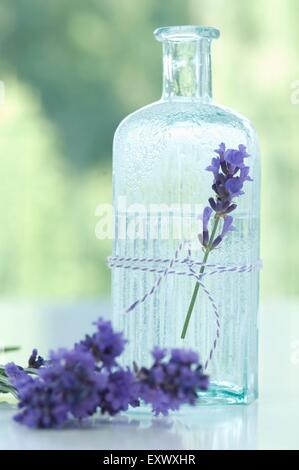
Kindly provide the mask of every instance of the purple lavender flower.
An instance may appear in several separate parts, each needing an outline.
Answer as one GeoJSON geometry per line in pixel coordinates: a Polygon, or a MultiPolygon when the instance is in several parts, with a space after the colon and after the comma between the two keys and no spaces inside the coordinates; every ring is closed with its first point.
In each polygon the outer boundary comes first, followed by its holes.
{"type": "MultiPolygon", "coordinates": [[[[226,163],[225,162],[234,166],[242,167],[244,164],[244,158],[248,157],[249,156],[246,151],[246,147],[242,144],[238,145],[238,149],[226,149],[226,145],[222,142],[219,146],[219,148],[215,150],[215,153],[218,154],[219,158],[218,159],[220,163],[221,164],[226,163]]],[[[231,170],[233,171],[232,167],[231,170]]]]}
{"type": "Polygon", "coordinates": [[[22,369],[13,363],[6,364],[5,370],[10,382],[16,391],[19,401],[18,406],[21,411],[14,416],[15,421],[19,422],[33,428],[43,428],[60,427],[66,421],[68,413],[68,407],[63,404],[59,393],[52,387],[47,384],[39,377],[34,378],[28,374],[22,369]]]}
{"type": "Polygon", "coordinates": [[[14,416],[15,421],[33,428],[57,428],[62,426],[68,418],[69,414],[69,407],[62,399],[59,390],[46,383],[39,377],[33,379],[29,374],[24,374],[27,376],[15,382],[15,385],[19,399],[20,400],[18,406],[21,411],[14,416]]]}
{"type": "Polygon", "coordinates": [[[85,339],[76,345],[76,349],[83,351],[89,351],[94,357],[97,362],[101,362],[104,367],[109,368],[117,364],[115,360],[118,356],[120,356],[124,349],[126,341],[124,338],[122,333],[114,332],[110,321],[105,321],[100,318],[95,324],[97,327],[97,332],[92,335],[86,335],[85,339]]]}
{"type": "Polygon", "coordinates": [[[98,394],[105,388],[107,381],[107,373],[96,371],[94,357],[88,352],[84,352],[77,349],[71,350],[61,349],[56,352],[52,352],[50,356],[51,365],[40,370],[40,376],[46,384],[59,391],[62,403],[66,404],[70,412],[74,417],[83,418],[95,412],[98,405],[98,394]]]}
{"type": "Polygon", "coordinates": [[[225,183],[225,189],[228,191],[231,198],[240,196],[240,195],[244,194],[244,191],[242,191],[244,181],[243,180],[241,177],[231,177],[233,178],[228,178],[226,182],[225,183]]]}
{"type": "MultiPolygon", "coordinates": [[[[207,171],[212,171],[214,178],[212,189],[216,193],[216,197],[209,199],[210,208],[219,216],[223,217],[224,221],[221,234],[215,239],[211,241],[211,249],[216,248],[223,239],[224,235],[229,231],[233,230],[232,224],[233,218],[227,216],[236,209],[237,204],[233,202],[233,199],[244,194],[243,187],[245,181],[252,181],[249,175],[249,166],[245,166],[244,159],[249,157],[245,145],[239,145],[238,149],[227,149],[223,142],[216,151],[218,157],[212,157],[211,165],[207,167],[207,171]]],[[[211,215],[205,207],[203,214],[203,220],[205,221],[203,225],[202,244],[205,248],[209,245],[208,225],[211,215]]]]}
{"type": "Polygon", "coordinates": [[[248,157],[245,146],[240,144],[238,149],[226,149],[225,143],[221,143],[218,149],[214,151],[218,154],[218,157],[213,157],[210,165],[205,169],[212,172],[214,177],[212,188],[216,194],[216,197],[209,199],[209,203],[212,209],[219,215],[224,216],[236,209],[237,205],[232,203],[232,199],[243,194],[242,188],[245,181],[251,181],[249,174],[249,167],[244,165],[244,159],[248,157]]]}
{"type": "Polygon", "coordinates": [[[246,152],[246,147],[243,145],[239,145],[239,146],[238,150],[234,149],[229,149],[225,151],[223,158],[224,162],[226,162],[226,169],[227,173],[234,173],[236,167],[241,168],[244,166],[244,158],[248,157],[249,156],[246,152]]]}
{"type": "Polygon", "coordinates": [[[6,374],[9,378],[12,383],[19,379],[25,376],[27,377],[27,375],[25,371],[21,367],[16,365],[16,364],[12,362],[5,365],[5,372],[6,374]]]}
{"type": "Polygon", "coordinates": [[[234,231],[235,229],[232,224],[233,222],[233,217],[229,216],[226,216],[224,220],[221,233],[216,237],[212,243],[211,248],[213,249],[217,247],[221,242],[226,234],[230,231],[234,231]]]}
{"type": "Polygon", "coordinates": [[[225,234],[233,229],[231,225],[233,219],[229,219],[225,222],[227,215],[234,211],[238,205],[232,200],[244,194],[243,187],[245,181],[253,181],[249,175],[249,166],[245,166],[244,159],[249,157],[245,146],[240,144],[237,149],[226,149],[225,143],[221,143],[218,149],[215,150],[219,157],[212,157],[211,163],[205,170],[213,172],[214,180],[212,186],[215,196],[209,198],[209,203],[210,207],[205,207],[203,214],[203,225],[202,234],[199,235],[199,239],[204,248],[208,247],[210,241],[208,227],[212,212],[213,210],[217,216],[224,218],[224,222],[222,232],[216,239],[211,241],[211,249],[216,248],[222,240],[225,234]]]}
{"type": "Polygon", "coordinates": [[[73,350],[61,349],[51,355],[51,362],[47,366],[40,369],[37,377],[33,378],[24,371],[20,371],[16,366],[10,365],[6,366],[6,373],[15,389],[20,400],[18,405],[21,411],[15,416],[15,420],[30,427],[44,428],[59,427],[70,417],[83,418],[94,413],[99,403],[99,394],[107,384],[107,377],[105,373],[96,371],[94,359],[90,353],[73,350]]]}
{"type": "Polygon", "coordinates": [[[218,149],[215,149],[215,153],[217,153],[219,155],[221,163],[222,162],[224,161],[224,156],[226,149],[226,147],[224,143],[222,143],[220,144],[218,149]]]}
{"type": "Polygon", "coordinates": [[[153,349],[152,353],[152,357],[153,357],[155,361],[159,361],[163,359],[167,354],[167,349],[165,348],[161,348],[157,346],[153,349]]]}
{"type": "Polygon", "coordinates": [[[209,207],[205,207],[204,211],[203,212],[203,218],[202,216],[203,224],[202,222],[203,228],[202,234],[203,235],[199,234],[199,239],[203,246],[206,247],[207,247],[209,240],[209,235],[208,226],[210,218],[212,213],[212,209],[209,207]]]}
{"type": "Polygon", "coordinates": [[[28,367],[31,368],[35,368],[37,369],[44,365],[45,363],[44,359],[39,355],[37,349],[33,349],[28,361],[28,367]]]}
{"type": "Polygon", "coordinates": [[[190,365],[195,364],[199,362],[199,358],[198,353],[192,350],[187,349],[183,349],[175,348],[171,350],[171,360],[173,363],[180,364],[190,365]]]}
{"type": "Polygon", "coordinates": [[[213,159],[212,157],[211,163],[206,169],[207,171],[211,171],[214,174],[215,178],[218,174],[220,169],[220,158],[218,158],[214,157],[213,159]]]}
{"type": "Polygon", "coordinates": [[[99,393],[99,406],[102,413],[107,413],[113,416],[121,411],[125,411],[128,409],[129,405],[134,407],[139,406],[139,386],[135,376],[128,368],[126,369],[118,368],[116,371],[110,372],[107,378],[107,382],[105,388],[99,393]]]}
{"type": "Polygon", "coordinates": [[[195,405],[198,390],[206,390],[209,382],[208,377],[204,374],[197,354],[190,350],[173,349],[167,355],[165,350],[159,350],[155,349],[152,354],[154,359],[153,365],[149,368],[142,367],[137,373],[140,385],[140,398],[146,403],[151,404],[153,411],[156,415],[160,414],[167,415],[170,410],[175,410],[184,404],[195,405]]]}

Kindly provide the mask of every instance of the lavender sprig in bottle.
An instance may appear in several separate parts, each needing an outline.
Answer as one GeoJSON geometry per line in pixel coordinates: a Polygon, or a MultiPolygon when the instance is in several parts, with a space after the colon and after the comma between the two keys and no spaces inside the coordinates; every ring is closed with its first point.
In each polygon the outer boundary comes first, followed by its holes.
{"type": "MultiPolygon", "coordinates": [[[[215,152],[218,156],[212,158],[211,163],[205,170],[213,173],[214,178],[212,186],[215,195],[209,199],[209,205],[204,208],[202,220],[203,233],[199,235],[199,240],[203,247],[204,255],[201,268],[199,274],[203,274],[205,269],[205,263],[207,262],[210,252],[219,246],[226,234],[235,229],[233,225],[233,218],[230,214],[238,207],[234,200],[244,194],[243,187],[245,181],[253,181],[249,174],[250,167],[245,164],[244,160],[249,156],[244,145],[240,144],[237,149],[227,149],[225,144],[221,143],[215,152]],[[223,221],[221,228],[219,225],[221,220],[223,221]],[[211,231],[208,230],[211,223],[211,231]],[[212,213],[214,215],[211,222],[212,213]]],[[[194,289],[181,334],[181,339],[185,338],[199,290],[200,284],[197,282],[194,289]]]]}

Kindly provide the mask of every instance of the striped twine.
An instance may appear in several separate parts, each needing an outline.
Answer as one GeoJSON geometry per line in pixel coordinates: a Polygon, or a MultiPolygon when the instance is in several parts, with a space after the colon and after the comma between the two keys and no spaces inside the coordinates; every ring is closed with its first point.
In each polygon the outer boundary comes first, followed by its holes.
{"type": "Polygon", "coordinates": [[[212,295],[202,280],[206,276],[212,276],[216,274],[228,272],[237,273],[247,273],[262,269],[262,264],[260,259],[255,264],[233,265],[228,265],[212,264],[200,262],[192,259],[192,255],[189,241],[185,240],[178,245],[173,258],[155,258],[145,257],[141,258],[131,257],[112,256],[108,258],[108,266],[112,269],[125,269],[135,271],[148,272],[158,274],[157,278],[151,288],[140,298],[135,301],[126,309],[124,313],[128,313],[133,311],[149,297],[153,295],[159,288],[162,281],[166,279],[168,275],[186,276],[195,278],[198,283],[209,300],[213,313],[215,325],[215,334],[211,348],[208,357],[205,362],[204,369],[206,370],[215,352],[220,335],[220,318],[217,306],[212,295]],[[182,251],[187,246],[187,256],[184,258],[180,258],[182,251]],[[201,274],[196,272],[196,268],[205,267],[205,272],[201,274]]]}

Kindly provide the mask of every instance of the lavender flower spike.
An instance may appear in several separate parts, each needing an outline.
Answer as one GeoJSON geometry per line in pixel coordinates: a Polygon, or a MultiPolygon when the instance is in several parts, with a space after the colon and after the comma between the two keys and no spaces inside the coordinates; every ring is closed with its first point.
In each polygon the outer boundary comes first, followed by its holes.
{"type": "Polygon", "coordinates": [[[139,406],[139,385],[134,374],[128,369],[123,369],[119,367],[118,369],[108,374],[106,386],[103,389],[99,394],[99,407],[102,413],[107,413],[112,416],[113,416],[122,411],[127,411],[129,406],[135,407],[139,406]]]}
{"type": "Polygon", "coordinates": [[[227,149],[223,142],[215,152],[219,157],[212,157],[211,164],[205,169],[212,172],[214,177],[212,188],[215,193],[214,197],[209,198],[209,203],[212,209],[219,215],[224,216],[236,209],[237,205],[232,202],[233,198],[240,196],[244,194],[243,185],[245,181],[252,181],[249,175],[249,167],[244,165],[244,159],[249,156],[244,145],[240,144],[238,149],[227,149]]]}
{"type": "Polygon", "coordinates": [[[156,415],[160,414],[167,415],[170,410],[176,410],[183,404],[195,404],[199,390],[206,390],[208,386],[209,380],[208,376],[203,373],[203,369],[196,352],[180,349],[174,349],[168,352],[157,348],[152,353],[154,360],[153,365],[149,368],[142,367],[137,373],[140,385],[140,396],[144,401],[152,406],[153,411],[156,415]]]}
{"type": "MultiPolygon", "coordinates": [[[[210,207],[205,207],[203,214],[203,233],[198,236],[199,240],[203,247],[205,252],[202,266],[200,270],[200,275],[204,273],[205,268],[205,264],[211,251],[217,247],[222,241],[225,235],[230,231],[234,230],[232,217],[228,215],[238,207],[234,199],[244,194],[243,186],[246,181],[253,181],[249,175],[249,166],[245,165],[244,160],[249,157],[245,145],[240,144],[237,149],[227,149],[225,144],[221,143],[215,153],[219,156],[211,158],[211,164],[205,169],[213,174],[213,178],[212,189],[215,195],[208,199],[210,207]],[[212,212],[214,212],[213,222],[210,236],[208,227],[212,212]],[[221,233],[217,232],[219,228],[219,221],[223,218],[224,220],[221,233]]],[[[181,334],[181,339],[185,338],[188,326],[198,293],[199,287],[199,283],[197,282],[194,289],[181,334]]]]}
{"type": "Polygon", "coordinates": [[[88,352],[61,349],[56,352],[52,353],[50,357],[51,361],[38,370],[38,376],[34,378],[12,364],[6,366],[6,373],[19,398],[19,412],[13,419],[32,428],[46,428],[61,427],[69,418],[73,417],[81,419],[90,415],[95,412],[99,404],[99,395],[106,386],[107,382],[107,374],[96,370],[94,357],[88,352]]]}
{"type": "Polygon", "coordinates": [[[37,369],[44,365],[45,363],[44,359],[39,355],[37,349],[33,349],[28,361],[28,367],[37,369]]]}
{"type": "Polygon", "coordinates": [[[106,321],[100,318],[95,324],[97,327],[97,331],[92,335],[86,335],[85,339],[74,346],[79,350],[90,352],[93,356],[96,362],[101,363],[102,366],[110,368],[116,364],[116,359],[123,352],[126,342],[122,333],[114,332],[110,321],[106,321]]]}
{"type": "Polygon", "coordinates": [[[100,392],[104,389],[107,383],[107,374],[104,372],[98,372],[95,367],[95,360],[91,353],[82,351],[75,349],[70,350],[64,349],[60,349],[50,354],[51,366],[40,369],[40,376],[47,385],[61,397],[61,404],[66,405],[72,416],[80,419],[86,417],[95,412],[99,401],[98,397],[100,392]]]}
{"type": "Polygon", "coordinates": [[[233,222],[233,217],[229,216],[226,216],[223,224],[222,231],[214,240],[211,246],[212,248],[213,249],[217,247],[221,242],[226,234],[230,231],[234,231],[235,229],[232,224],[233,222]]]}

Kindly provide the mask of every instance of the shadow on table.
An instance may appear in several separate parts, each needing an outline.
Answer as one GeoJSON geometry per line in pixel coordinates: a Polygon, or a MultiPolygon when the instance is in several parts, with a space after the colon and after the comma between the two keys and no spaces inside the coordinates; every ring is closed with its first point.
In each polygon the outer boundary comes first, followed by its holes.
{"type": "Polygon", "coordinates": [[[135,411],[128,414],[111,418],[99,416],[80,422],[69,422],[65,428],[60,430],[26,430],[24,434],[24,427],[11,421],[12,416],[16,409],[11,405],[2,403],[0,407],[1,416],[11,423],[6,428],[6,441],[8,438],[9,448],[20,449],[103,449],[107,450],[124,449],[209,449],[217,450],[224,449],[255,449],[257,445],[257,418],[258,404],[249,406],[205,407],[187,409],[181,413],[174,414],[168,417],[154,417],[148,413],[139,413],[135,411]]]}

